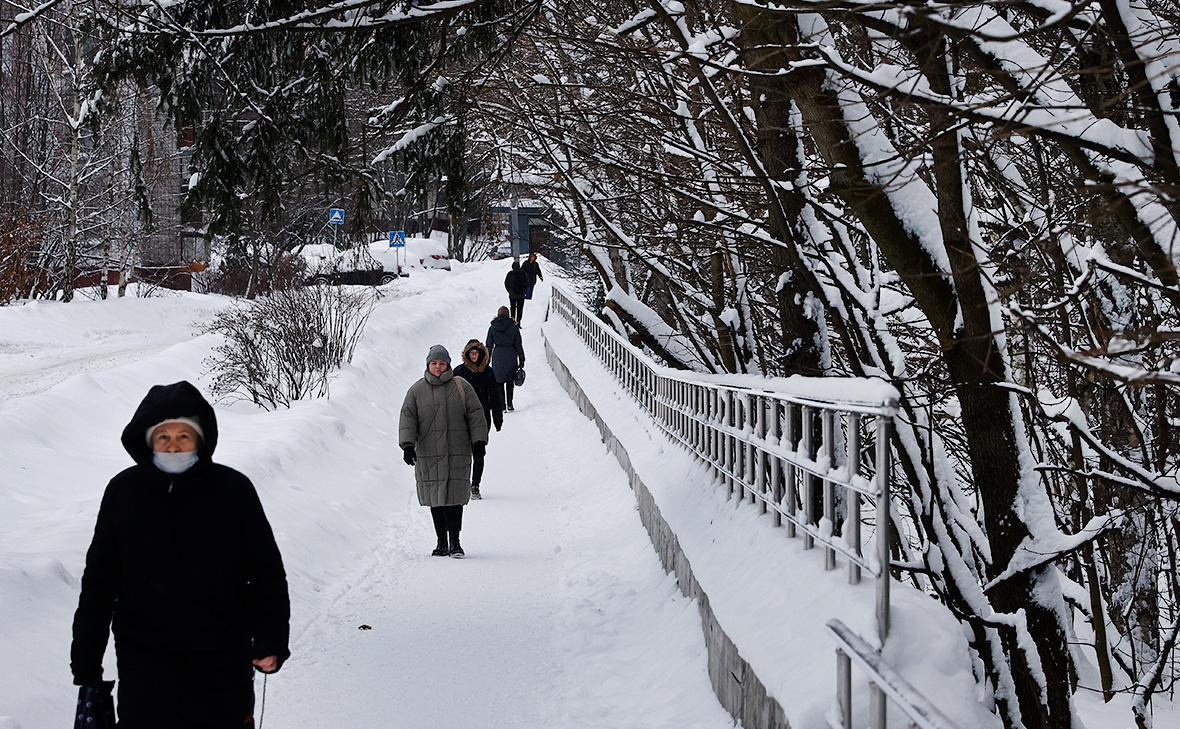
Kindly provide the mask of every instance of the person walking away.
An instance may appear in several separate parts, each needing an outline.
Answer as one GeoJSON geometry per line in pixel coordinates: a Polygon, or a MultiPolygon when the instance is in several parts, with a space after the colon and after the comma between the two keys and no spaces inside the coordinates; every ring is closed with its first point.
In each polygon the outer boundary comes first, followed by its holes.
{"type": "Polygon", "coordinates": [[[112,630],[118,670],[118,726],[122,729],[227,729],[253,726],[253,672],[276,673],[288,658],[290,604],[285,570],[273,533],[252,482],[242,473],[213,461],[219,432],[213,408],[190,382],[152,386],[120,437],[135,464],[116,475],[105,488],[86,560],[73,627],[71,670],[81,698],[102,686],[103,657],[112,630]]]}
{"type": "MultiPolygon", "coordinates": [[[[490,367],[490,354],[481,341],[472,338],[463,350],[463,363],[454,369],[455,377],[463,378],[471,385],[477,395],[482,406],[489,429],[494,425],[496,431],[500,431],[503,423],[503,413],[502,392],[490,367]]],[[[474,454],[471,484],[471,498],[478,500],[482,498],[480,490],[485,458],[474,454]]]]}
{"type": "Polygon", "coordinates": [[[414,466],[419,504],[430,508],[438,543],[431,555],[461,558],[466,555],[460,543],[463,508],[470,500],[473,456],[484,457],[488,438],[488,425],[480,400],[471,385],[465,380],[454,376],[448,351],[441,345],[434,345],[427,353],[425,375],[408,389],[400,414],[399,441],[406,464],[414,466]]]}
{"type": "Polygon", "coordinates": [[[513,400],[516,374],[518,367],[524,367],[525,357],[519,326],[510,318],[508,307],[500,307],[496,318],[492,320],[485,342],[491,356],[491,366],[497,382],[503,389],[503,399],[506,411],[510,412],[514,411],[513,400]]]}
{"type": "Polygon", "coordinates": [[[525,298],[528,289],[526,277],[518,261],[514,261],[510,270],[506,276],[504,285],[509,295],[510,315],[517,325],[521,323],[525,298]]]}
{"type": "Polygon", "coordinates": [[[526,261],[521,268],[525,275],[526,281],[526,289],[525,300],[531,300],[536,284],[539,280],[543,281],[543,276],[535,253],[531,253],[526,261]]]}

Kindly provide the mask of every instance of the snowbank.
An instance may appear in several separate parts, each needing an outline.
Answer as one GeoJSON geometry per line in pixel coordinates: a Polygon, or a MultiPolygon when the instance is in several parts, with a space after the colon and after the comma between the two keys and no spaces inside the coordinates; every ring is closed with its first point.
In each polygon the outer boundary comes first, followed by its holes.
{"type": "MultiPolygon", "coordinates": [[[[188,378],[208,393],[202,362],[216,341],[210,335],[194,337],[189,324],[207,319],[226,303],[222,299],[186,294],[171,297],[62,304],[38,303],[0,310],[0,380],[7,386],[13,373],[40,382],[57,366],[63,373],[55,385],[22,397],[5,396],[0,411],[0,602],[0,715],[14,718],[27,729],[51,726],[69,716],[75,696],[68,669],[70,629],[85,554],[105,482],[131,462],[119,443],[120,432],[150,385],[188,378]],[[124,354],[135,361],[107,363],[102,353],[124,339],[135,345],[124,354]]],[[[386,382],[402,388],[421,372],[421,357],[436,340],[438,318],[479,305],[478,270],[469,282],[446,272],[427,271],[396,287],[399,298],[377,308],[352,364],[332,382],[332,399],[298,403],[289,410],[265,414],[246,404],[218,408],[221,439],[216,459],[245,472],[256,484],[288,565],[295,608],[292,637],[297,640],[313,614],[340,595],[351,577],[365,564],[376,536],[404,520],[405,511],[391,482],[391,471],[404,478],[396,442],[396,411],[402,399],[383,390],[386,382]]],[[[114,675],[113,651],[107,651],[107,673],[114,675]]]]}

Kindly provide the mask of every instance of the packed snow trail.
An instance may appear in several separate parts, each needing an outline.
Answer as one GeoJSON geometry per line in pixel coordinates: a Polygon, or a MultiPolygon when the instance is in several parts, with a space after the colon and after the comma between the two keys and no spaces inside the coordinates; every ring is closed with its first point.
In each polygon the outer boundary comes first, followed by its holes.
{"type": "MultiPolygon", "coordinates": [[[[605,450],[593,425],[580,414],[546,366],[540,328],[549,289],[541,285],[524,316],[528,379],[516,396],[516,411],[505,415],[504,430],[491,436],[482,491],[486,497],[465,508],[463,538],[467,559],[429,557],[435,539],[427,510],[418,506],[408,466],[390,487],[399,488],[409,523],[391,528],[360,581],[295,640],[292,661],[268,683],[266,722],[272,727],[393,727],[520,728],[731,727],[732,721],[713,696],[706,673],[706,658],[696,605],[682,597],[659,564],[641,524],[623,472],[605,450]]],[[[501,274],[493,275],[486,306],[436,324],[437,337],[457,357],[464,341],[483,337],[502,292],[501,274]]],[[[408,361],[406,376],[383,395],[396,403],[424,365],[424,350],[401,353],[408,361]]],[[[384,442],[389,458],[401,466],[397,444],[384,442]]]]}
{"type": "MultiPolygon", "coordinates": [[[[265,726],[274,729],[307,727],[505,729],[605,727],[729,727],[731,722],[710,691],[698,612],[662,570],[639,521],[626,478],[546,367],[539,329],[549,289],[542,284],[524,316],[529,378],[503,431],[492,436],[484,485],[487,498],[465,510],[466,561],[428,557],[434,539],[428,511],[417,506],[412,469],[404,465],[396,442],[397,416],[405,391],[421,375],[428,346],[443,342],[456,358],[469,338],[482,338],[504,295],[505,261],[420,272],[384,290],[352,363],[333,380],[331,399],[304,401],[278,412],[263,412],[247,402],[217,406],[221,437],[217,459],[246,473],[256,485],[283,552],[292,592],[293,658],[268,684],[265,726]]],[[[70,626],[85,553],[105,483],[130,462],[117,438],[149,385],[186,379],[210,390],[203,363],[218,340],[191,330],[231,302],[223,298],[185,295],[166,298],[30,306],[0,310],[0,369],[7,389],[0,412],[0,685],[0,727],[30,729],[54,726],[71,715],[76,694],[67,670],[70,626]]],[[[107,650],[107,678],[115,678],[113,650],[107,650]]]]}

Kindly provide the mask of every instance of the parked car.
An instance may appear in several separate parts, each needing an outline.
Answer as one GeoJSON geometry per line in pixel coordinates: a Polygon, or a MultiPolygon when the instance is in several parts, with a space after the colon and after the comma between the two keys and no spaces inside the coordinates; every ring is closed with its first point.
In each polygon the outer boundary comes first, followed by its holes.
{"type": "Polygon", "coordinates": [[[422,268],[451,270],[451,261],[448,250],[448,245],[443,232],[442,236],[429,238],[419,237],[407,237],[404,253],[408,266],[412,268],[422,268]]]}
{"type": "Polygon", "coordinates": [[[512,257],[512,246],[510,241],[506,241],[501,243],[500,243],[491,249],[488,254],[489,258],[493,260],[500,260],[512,257]]]}
{"type": "Polygon", "coordinates": [[[343,284],[366,285],[381,285],[390,283],[405,274],[393,255],[371,246],[340,250],[329,244],[305,245],[299,254],[305,265],[304,283],[308,285],[339,285],[343,284]]]}

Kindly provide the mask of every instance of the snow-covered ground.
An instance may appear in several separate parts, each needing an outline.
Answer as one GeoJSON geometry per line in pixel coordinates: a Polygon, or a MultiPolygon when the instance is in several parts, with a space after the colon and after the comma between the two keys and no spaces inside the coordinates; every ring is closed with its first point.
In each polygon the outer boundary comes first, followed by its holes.
{"type": "MultiPolygon", "coordinates": [[[[267,685],[266,726],[279,727],[687,727],[727,727],[733,725],[710,691],[696,605],[680,596],[647,542],[624,476],[546,368],[538,333],[545,287],[524,314],[530,377],[503,431],[492,436],[484,500],[471,505],[465,517],[465,562],[428,557],[434,539],[427,512],[416,505],[411,470],[403,465],[396,442],[396,416],[406,387],[421,374],[427,347],[441,341],[456,354],[470,337],[482,338],[501,298],[505,262],[414,273],[377,307],[354,361],[333,383],[331,400],[298,403],[291,410],[265,414],[244,403],[218,409],[222,435],[217,458],[253,477],[273,524],[289,570],[293,601],[293,658],[267,685]]],[[[74,697],[68,670],[69,629],[86,545],[105,481],[129,462],[117,441],[120,431],[149,385],[186,378],[205,386],[201,363],[216,340],[191,331],[227,303],[221,299],[187,296],[0,308],[0,382],[6,383],[0,412],[0,490],[0,726],[42,729],[70,721],[74,697]]]]}
{"type": "Polygon", "coordinates": [[[98,372],[143,359],[170,346],[194,338],[191,323],[205,320],[226,304],[224,298],[169,291],[163,291],[151,299],[130,296],[102,301],[80,301],[70,304],[51,301],[32,301],[24,305],[0,309],[0,409],[21,397],[41,392],[76,374],[98,372]]]}
{"type": "MultiPolygon", "coordinates": [[[[244,403],[219,408],[222,436],[217,458],[250,474],[258,487],[287,562],[293,597],[293,658],[266,686],[266,727],[451,727],[512,729],[719,728],[733,725],[710,691],[697,608],[662,570],[640,522],[624,475],[547,368],[539,331],[549,287],[542,285],[524,313],[529,377],[502,432],[492,435],[483,501],[472,503],[465,516],[466,561],[428,557],[434,536],[396,443],[396,416],[406,387],[421,374],[427,347],[441,341],[456,355],[470,337],[482,338],[501,298],[506,261],[419,272],[387,288],[352,363],[332,384],[332,399],[297,403],[292,409],[266,414],[244,403]]],[[[0,308],[0,609],[0,729],[48,729],[70,720],[74,697],[68,670],[69,631],[84,554],[105,482],[130,462],[118,443],[119,432],[150,384],[187,378],[207,388],[201,364],[217,340],[193,331],[230,302],[217,296],[175,296],[0,308]]],[[[627,448],[711,596],[714,612],[800,729],[822,725],[834,688],[832,647],[821,626],[832,615],[867,631],[872,601],[870,585],[851,588],[749,506],[736,509],[683,451],[663,441],[574,337],[550,322],[549,337],[627,448]]],[[[923,596],[900,588],[895,593],[895,631],[885,656],[966,727],[993,727],[995,718],[980,712],[964,660],[966,644],[953,621],[923,596]]],[[[1090,729],[1130,729],[1126,697],[1108,705],[1081,691],[1078,704],[1090,729]]],[[[1180,726],[1180,717],[1170,705],[1158,707],[1156,727],[1180,726]]]]}

